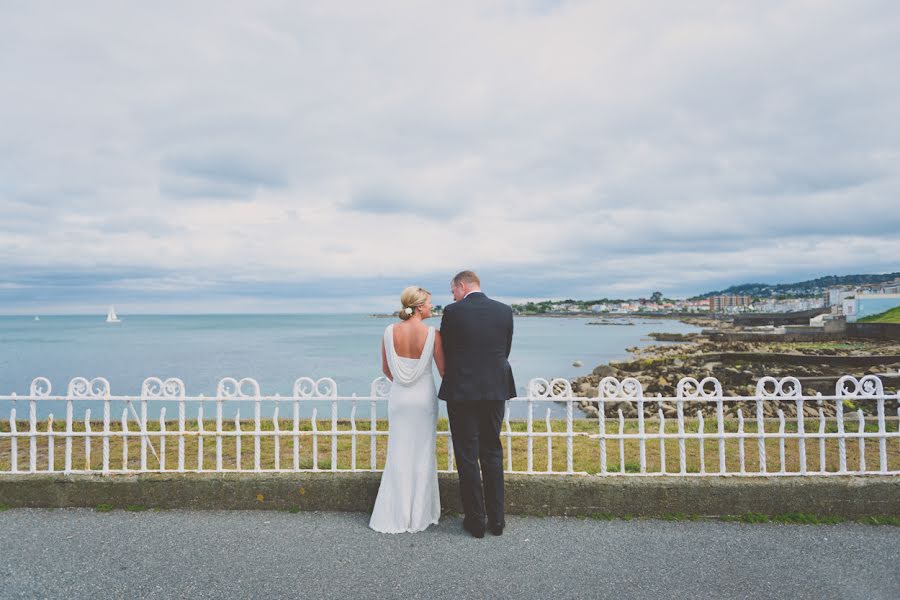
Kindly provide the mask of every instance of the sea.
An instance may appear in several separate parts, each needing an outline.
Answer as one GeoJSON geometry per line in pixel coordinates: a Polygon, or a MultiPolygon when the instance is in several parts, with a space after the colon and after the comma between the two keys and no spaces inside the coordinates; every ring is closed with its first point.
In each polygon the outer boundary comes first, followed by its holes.
{"type": "MultiPolygon", "coordinates": [[[[258,381],[262,394],[290,396],[297,377],[330,377],[336,381],[340,396],[369,395],[373,380],[381,375],[380,345],[384,328],[393,320],[358,314],[234,315],[125,315],[119,323],[105,323],[105,315],[87,316],[0,316],[0,395],[27,394],[34,377],[46,377],[52,383],[52,395],[64,395],[69,381],[75,377],[106,377],[113,395],[138,395],[145,377],[181,378],[189,395],[214,396],[219,379],[249,377],[258,381]]],[[[596,365],[630,356],[626,348],[657,343],[647,337],[650,332],[690,333],[699,329],[672,319],[608,319],[615,325],[589,325],[601,319],[586,317],[516,317],[510,361],[520,395],[524,395],[528,381],[533,378],[572,378],[590,373],[596,365]]],[[[65,409],[63,402],[41,401],[38,418],[46,418],[51,411],[62,417],[65,409]]],[[[8,416],[10,400],[0,401],[0,415],[8,416]]],[[[19,401],[19,419],[28,413],[24,402],[19,401]]],[[[366,416],[367,406],[360,406],[358,415],[366,416]]]]}

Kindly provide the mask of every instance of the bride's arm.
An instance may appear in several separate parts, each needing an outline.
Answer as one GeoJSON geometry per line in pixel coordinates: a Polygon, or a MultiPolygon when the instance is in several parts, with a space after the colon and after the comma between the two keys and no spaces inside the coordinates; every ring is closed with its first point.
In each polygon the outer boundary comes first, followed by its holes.
{"type": "Polygon", "coordinates": [[[443,378],[445,369],[445,360],[440,332],[436,331],[435,333],[434,348],[433,357],[434,355],[434,361],[437,367],[440,376],[443,378]]]}
{"type": "Polygon", "coordinates": [[[384,374],[389,380],[394,381],[387,361],[386,352],[384,344],[384,340],[382,338],[381,356],[382,354],[382,370],[384,374]]]}

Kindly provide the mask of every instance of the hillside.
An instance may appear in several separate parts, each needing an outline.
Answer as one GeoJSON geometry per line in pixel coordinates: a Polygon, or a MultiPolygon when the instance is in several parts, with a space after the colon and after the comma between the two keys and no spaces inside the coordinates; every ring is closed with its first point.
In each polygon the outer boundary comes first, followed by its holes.
{"type": "Polygon", "coordinates": [[[881,274],[859,274],[840,276],[826,276],[802,282],[779,284],[755,283],[748,283],[732,286],[723,290],[707,292],[691,299],[701,299],[717,295],[746,295],[761,298],[792,297],[809,297],[823,294],[828,287],[840,285],[859,286],[880,284],[900,278],[900,272],[881,274]]]}
{"type": "Polygon", "coordinates": [[[895,323],[900,324],[900,307],[897,307],[882,313],[859,319],[858,322],[865,323],[895,323]]]}

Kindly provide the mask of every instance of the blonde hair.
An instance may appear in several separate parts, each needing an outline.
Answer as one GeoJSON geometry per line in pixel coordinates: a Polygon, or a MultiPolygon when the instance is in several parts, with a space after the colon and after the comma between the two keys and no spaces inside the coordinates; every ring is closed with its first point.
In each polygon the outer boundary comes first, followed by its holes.
{"type": "Polygon", "coordinates": [[[424,305],[427,301],[431,293],[423,288],[415,286],[409,286],[402,291],[401,296],[401,302],[402,306],[399,315],[402,320],[406,320],[412,317],[417,307],[424,305]],[[409,313],[405,312],[407,308],[412,309],[409,313]]]}

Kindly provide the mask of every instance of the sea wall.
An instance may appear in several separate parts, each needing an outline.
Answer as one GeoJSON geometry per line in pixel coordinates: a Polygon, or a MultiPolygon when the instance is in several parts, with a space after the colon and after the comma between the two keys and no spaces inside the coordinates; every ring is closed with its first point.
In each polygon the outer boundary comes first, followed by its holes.
{"type": "MultiPolygon", "coordinates": [[[[798,512],[847,518],[874,516],[900,517],[900,477],[885,476],[767,477],[626,477],[506,475],[506,506],[508,514],[563,515],[665,516],[675,514],[710,516],[726,516],[750,512],[771,515],[798,512]]],[[[374,504],[380,479],[379,473],[326,473],[254,474],[182,474],[111,476],[54,475],[0,476],[0,504],[9,507],[108,507],[139,509],[250,509],[369,512],[374,504]]],[[[440,474],[441,503],[445,511],[460,513],[457,478],[452,474],[440,474]]]]}

